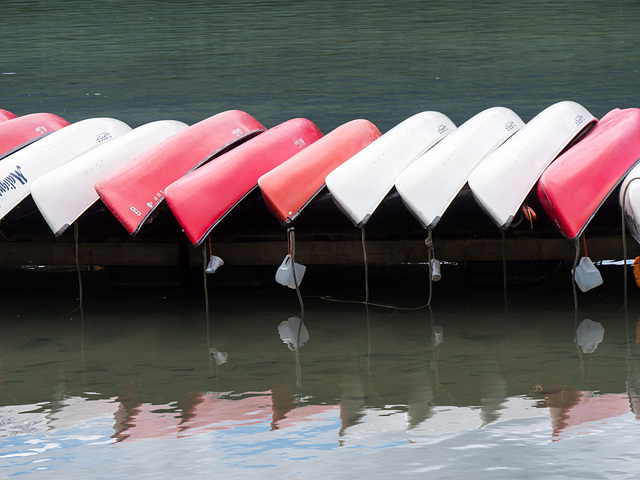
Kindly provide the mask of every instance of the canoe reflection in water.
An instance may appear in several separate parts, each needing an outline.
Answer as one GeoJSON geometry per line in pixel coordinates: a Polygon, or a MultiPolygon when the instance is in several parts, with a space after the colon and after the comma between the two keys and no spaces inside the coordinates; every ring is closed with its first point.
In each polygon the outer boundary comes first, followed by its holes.
{"type": "Polygon", "coordinates": [[[300,423],[335,415],[339,408],[335,405],[295,405],[287,385],[273,388],[270,392],[254,392],[235,395],[226,393],[200,393],[182,402],[184,406],[182,410],[174,403],[165,405],[139,404],[126,408],[124,399],[119,399],[121,403],[114,415],[116,421],[114,427],[116,432],[112,437],[117,441],[129,441],[156,438],[183,438],[208,432],[233,429],[242,427],[262,425],[268,430],[275,430],[294,426],[300,423]]]}

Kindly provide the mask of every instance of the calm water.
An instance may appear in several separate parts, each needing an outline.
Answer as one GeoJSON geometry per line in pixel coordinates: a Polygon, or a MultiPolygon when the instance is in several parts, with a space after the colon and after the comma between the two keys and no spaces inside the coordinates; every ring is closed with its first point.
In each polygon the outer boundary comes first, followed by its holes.
{"type": "MultiPolygon", "coordinates": [[[[472,287],[462,282],[455,267],[444,268],[444,280],[434,288],[433,310],[398,310],[326,301],[322,296],[355,301],[362,297],[362,275],[359,270],[334,272],[313,269],[305,279],[305,315],[301,324],[299,306],[293,291],[274,285],[240,288],[210,287],[211,313],[205,315],[202,286],[160,290],[111,289],[105,272],[85,273],[83,315],[77,310],[76,272],[11,272],[12,287],[2,292],[3,325],[0,340],[0,470],[4,477],[26,474],[26,478],[245,478],[288,478],[296,473],[308,478],[390,477],[429,478],[635,478],[640,471],[636,445],[640,429],[640,305],[632,299],[625,313],[619,293],[620,269],[609,269],[604,289],[593,295],[580,295],[581,308],[576,316],[566,276],[535,286],[512,288],[506,312],[501,289],[472,287]]],[[[410,307],[426,300],[426,283],[419,267],[405,267],[389,271],[372,270],[370,281],[372,301],[410,307]]]]}
{"type": "MultiPolygon", "coordinates": [[[[106,272],[85,273],[83,313],[77,310],[76,272],[0,271],[0,475],[27,478],[291,478],[393,478],[636,478],[640,471],[637,443],[640,425],[640,357],[637,290],[631,290],[628,309],[622,309],[621,271],[612,269],[599,289],[580,295],[580,309],[576,315],[566,270],[551,283],[511,289],[505,306],[501,287],[469,287],[453,267],[434,291],[433,310],[397,310],[328,301],[321,296],[352,300],[363,298],[361,270],[318,273],[314,266],[303,283],[306,309],[302,325],[296,294],[271,282],[243,288],[210,285],[211,312],[207,318],[199,276],[186,288],[161,290],[113,289],[106,272]]],[[[21,114],[47,110],[74,121],[93,116],[114,116],[134,126],[165,117],[193,123],[226,109],[240,108],[271,126],[296,116],[308,117],[326,132],[353,118],[366,117],[384,131],[420,110],[441,110],[458,125],[487,106],[509,106],[526,121],[555,101],[575,100],[599,117],[613,108],[640,106],[640,38],[637,33],[640,5],[637,1],[422,2],[118,1],[90,2],[71,0],[54,8],[49,1],[3,1],[0,43],[0,107],[21,114]]],[[[410,307],[425,304],[427,288],[423,275],[407,267],[371,274],[372,301],[410,307]]]]}

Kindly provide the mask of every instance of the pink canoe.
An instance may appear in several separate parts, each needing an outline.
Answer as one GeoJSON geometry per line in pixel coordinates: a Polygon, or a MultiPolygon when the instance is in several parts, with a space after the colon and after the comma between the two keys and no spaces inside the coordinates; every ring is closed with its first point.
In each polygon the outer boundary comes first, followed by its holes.
{"type": "Polygon", "coordinates": [[[0,159],[29,144],[36,140],[42,136],[69,125],[69,122],[56,115],[47,113],[36,113],[9,119],[0,123],[0,159]]]}
{"type": "Polygon", "coordinates": [[[261,176],[290,158],[321,137],[322,133],[311,121],[299,118],[287,121],[273,128],[226,153],[217,159],[170,185],[165,192],[168,205],[192,243],[197,246],[229,211],[257,186],[258,180],[261,176]]]}
{"type": "Polygon", "coordinates": [[[263,175],[258,181],[264,200],[272,214],[284,225],[290,224],[298,215],[304,207],[325,186],[325,178],[330,172],[350,158],[381,135],[377,127],[367,120],[359,119],[347,123],[338,127],[305,149],[271,171],[263,175]]]}
{"type": "Polygon", "coordinates": [[[252,116],[239,110],[230,110],[215,115],[199,122],[174,135],[137,157],[126,165],[99,179],[95,185],[96,191],[104,203],[131,235],[137,233],[144,223],[164,197],[164,191],[167,186],[208,161],[218,156],[243,141],[264,131],[265,127],[252,116]]]}
{"type": "Polygon", "coordinates": [[[4,121],[12,119],[17,117],[16,115],[6,110],[2,109],[0,109],[0,122],[4,122],[4,121]]]}
{"type": "Polygon", "coordinates": [[[572,240],[579,237],[604,201],[640,159],[640,109],[632,108],[624,110],[615,109],[604,116],[582,140],[557,158],[545,171],[539,181],[537,189],[538,196],[546,212],[563,235],[572,240]]]}

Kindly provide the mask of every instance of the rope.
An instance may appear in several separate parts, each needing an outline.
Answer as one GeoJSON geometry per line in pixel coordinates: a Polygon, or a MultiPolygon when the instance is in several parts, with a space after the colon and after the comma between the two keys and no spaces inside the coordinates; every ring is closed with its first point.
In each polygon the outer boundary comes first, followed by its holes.
{"type": "Polygon", "coordinates": [[[15,241],[18,235],[18,233],[15,233],[12,238],[7,235],[1,230],[0,231],[0,238],[1,238],[5,241],[10,242],[15,241]]]}
{"type": "MultiPolygon", "coordinates": [[[[208,320],[209,312],[209,308],[208,287],[208,283],[206,270],[208,261],[207,251],[207,247],[205,243],[202,244],[203,264],[203,283],[204,287],[205,309],[205,313],[208,320]]],[[[209,249],[211,248],[210,243],[210,237],[209,240],[209,249]]]]}
{"type": "Polygon", "coordinates": [[[429,236],[424,240],[428,248],[428,265],[429,287],[429,293],[428,302],[424,305],[416,307],[400,307],[386,304],[372,303],[369,300],[368,273],[368,263],[365,245],[365,237],[364,226],[361,226],[361,232],[363,253],[365,269],[365,301],[335,299],[330,296],[321,296],[320,298],[325,301],[340,303],[362,304],[366,306],[373,306],[377,307],[403,311],[411,311],[420,310],[428,307],[430,308],[432,297],[432,278],[431,255],[434,250],[431,231],[429,231],[429,236]]]}
{"type": "Polygon", "coordinates": [[[433,283],[432,277],[433,273],[432,264],[432,259],[435,258],[435,252],[433,243],[432,232],[433,231],[429,230],[427,239],[425,239],[425,244],[428,250],[428,283],[429,287],[428,296],[428,300],[426,306],[430,307],[432,299],[433,287],[432,283],[433,283]]]}
{"type": "Polygon", "coordinates": [[[81,318],[83,315],[83,289],[81,273],[79,262],[79,231],[78,222],[74,222],[74,232],[75,254],[75,260],[78,279],[79,289],[79,307],[81,314],[81,318]]]}
{"type": "Polygon", "coordinates": [[[430,306],[432,298],[431,258],[431,254],[434,249],[432,239],[432,234],[429,230],[429,235],[425,241],[429,252],[428,256],[429,292],[428,303],[418,307],[399,307],[391,305],[375,303],[370,303],[369,298],[368,267],[368,261],[366,249],[365,234],[365,228],[363,224],[361,227],[361,242],[362,246],[365,275],[365,301],[335,299],[330,296],[321,296],[320,298],[325,301],[340,303],[362,304],[366,306],[375,306],[375,307],[406,311],[420,310],[430,306]]]}
{"type": "Polygon", "coordinates": [[[364,268],[365,286],[365,299],[364,303],[369,305],[369,294],[368,271],[368,262],[365,241],[365,227],[363,224],[361,227],[361,240],[363,255],[364,268]]]}
{"type": "Polygon", "coordinates": [[[305,311],[304,307],[304,303],[299,289],[299,285],[296,277],[295,260],[295,230],[293,227],[289,227],[287,231],[288,235],[288,245],[292,271],[295,288],[298,299],[300,304],[301,312],[301,320],[303,320],[305,311]]]}
{"type": "Polygon", "coordinates": [[[319,296],[320,300],[338,303],[342,303],[357,304],[367,305],[376,307],[402,311],[410,311],[421,310],[430,306],[426,304],[416,307],[400,307],[392,305],[375,303],[370,302],[366,303],[362,301],[354,300],[347,300],[335,299],[329,295],[319,296]]]}
{"type": "Polygon", "coordinates": [[[572,273],[572,282],[574,301],[574,308],[577,315],[578,309],[578,299],[575,278],[575,273],[578,263],[580,252],[580,247],[579,240],[576,239],[574,242],[575,248],[575,256],[573,268],[572,273]]]}

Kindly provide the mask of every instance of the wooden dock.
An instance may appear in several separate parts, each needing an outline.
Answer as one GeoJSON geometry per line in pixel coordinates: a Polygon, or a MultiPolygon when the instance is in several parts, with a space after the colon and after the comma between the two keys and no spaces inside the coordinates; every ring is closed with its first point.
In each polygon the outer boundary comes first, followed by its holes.
{"type": "MultiPolygon", "coordinates": [[[[76,265],[76,259],[80,265],[109,266],[195,267],[203,264],[203,250],[192,246],[169,211],[160,209],[153,223],[145,228],[135,237],[130,237],[103,206],[80,221],[77,253],[73,227],[59,238],[54,238],[42,220],[40,225],[30,225],[35,234],[25,235],[3,230],[0,240],[0,265],[76,265]]],[[[540,215],[534,228],[524,224],[508,230],[503,240],[498,230],[481,210],[467,199],[436,227],[433,236],[436,257],[441,261],[454,262],[501,261],[504,256],[508,261],[573,260],[575,256],[575,243],[564,238],[540,215]]],[[[251,266],[279,265],[288,251],[286,230],[270,215],[260,198],[255,198],[223,222],[211,235],[211,251],[225,260],[225,265],[251,266]]],[[[347,221],[328,198],[321,198],[308,208],[303,219],[296,224],[296,261],[308,265],[361,265],[363,261],[361,232],[347,221]]],[[[425,262],[429,255],[424,241],[427,234],[410,215],[396,197],[390,196],[366,226],[366,250],[368,263],[372,265],[394,265],[425,262]]],[[[589,226],[587,233],[588,254],[594,260],[619,260],[624,257],[619,212],[616,204],[604,205],[589,226]]],[[[640,244],[627,235],[627,259],[640,256],[640,244]]],[[[584,254],[583,241],[580,246],[584,254]]]]}
{"type": "MultiPolygon", "coordinates": [[[[145,266],[164,267],[197,266],[203,263],[202,249],[179,243],[110,241],[97,243],[78,243],[78,264],[93,266],[145,266]]],[[[47,241],[27,242],[0,242],[0,265],[74,265],[76,261],[76,250],[74,242],[47,241]]],[[[279,265],[287,252],[287,243],[284,237],[282,241],[269,240],[249,242],[215,242],[212,246],[213,253],[223,258],[227,265],[249,266],[279,265]]],[[[303,264],[348,265],[362,264],[363,258],[361,240],[327,240],[323,241],[296,241],[296,260],[303,264]]],[[[502,261],[503,240],[499,239],[434,239],[436,255],[439,260],[449,262],[502,261]]],[[[564,239],[543,239],[531,238],[507,238],[504,242],[505,259],[510,260],[573,260],[575,253],[574,244],[564,239]]],[[[425,262],[428,254],[424,241],[416,240],[374,240],[366,242],[367,260],[372,265],[393,265],[425,262]]],[[[619,260],[623,258],[622,240],[620,236],[609,235],[589,238],[588,255],[595,260],[619,260]]],[[[640,255],[640,246],[630,237],[627,243],[627,258],[634,258],[640,255]]]]}

